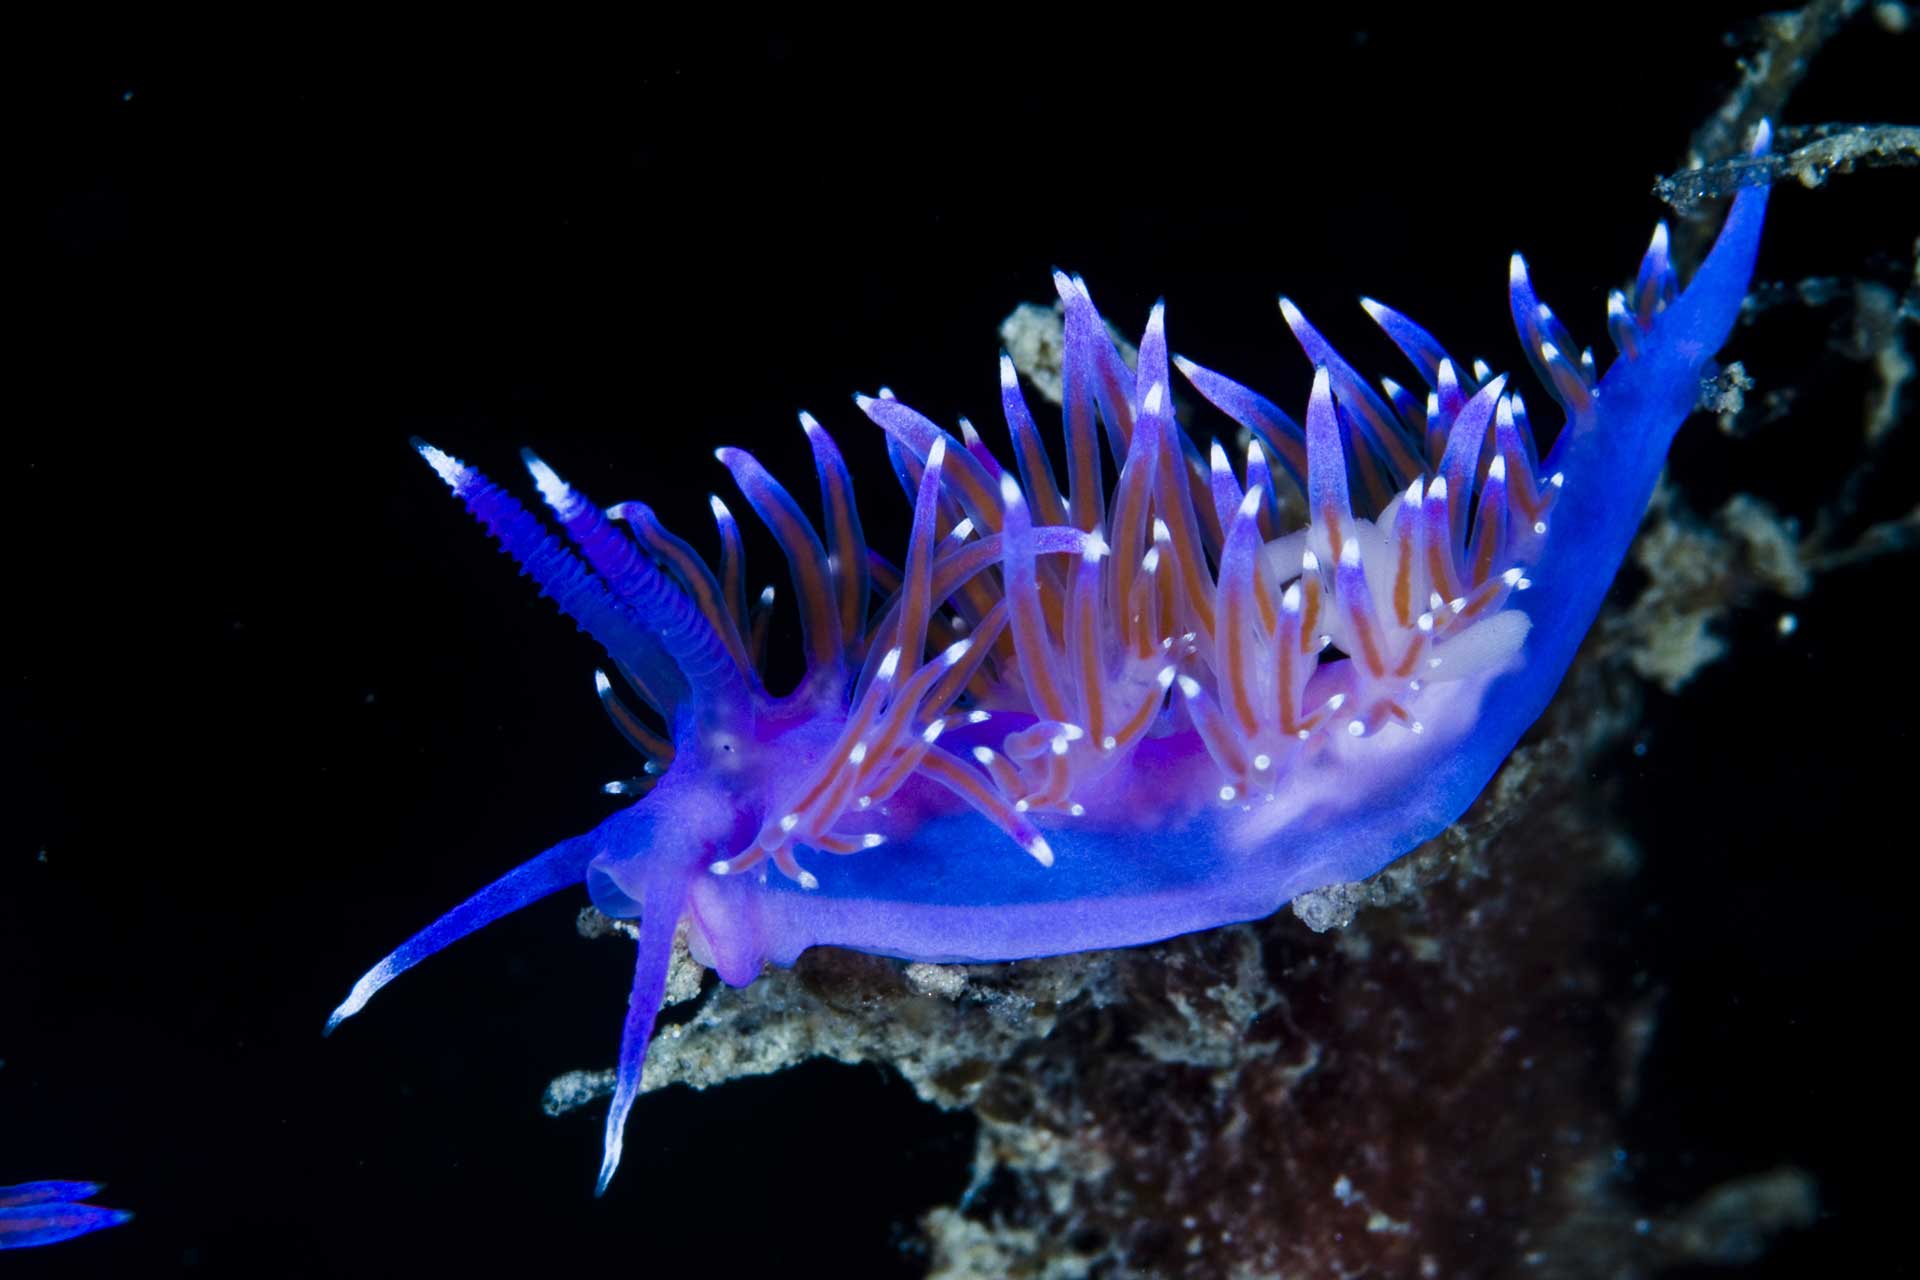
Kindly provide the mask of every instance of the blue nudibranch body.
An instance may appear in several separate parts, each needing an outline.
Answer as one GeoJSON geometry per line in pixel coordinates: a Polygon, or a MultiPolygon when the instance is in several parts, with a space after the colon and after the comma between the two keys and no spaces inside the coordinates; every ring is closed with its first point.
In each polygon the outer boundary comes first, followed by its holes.
{"type": "Polygon", "coordinates": [[[788,695],[770,693],[758,675],[770,589],[750,608],[735,518],[713,498],[722,554],[718,573],[637,502],[601,510],[533,456],[526,461],[572,548],[480,472],[423,442],[419,451],[547,595],[604,647],[647,719],[596,672],[605,709],[649,764],[632,806],[516,869],[408,941],[363,977],[328,1026],[355,1014],[382,985],[443,946],[536,899],[581,882],[609,916],[640,919],[638,963],[619,1056],[599,1187],[613,1174],[681,920],[695,956],[736,986],[823,943],[925,961],[995,961],[1137,944],[1269,914],[1303,891],[1369,876],[1458,818],[1549,701],[1628,547],[1675,431],[1697,401],[1703,371],[1734,325],[1752,270],[1768,193],[1742,189],[1710,254],[1682,293],[1659,228],[1631,289],[1610,296],[1607,325],[1619,356],[1603,374],[1538,298],[1517,255],[1509,278],[1512,312],[1527,359],[1566,419],[1542,456],[1521,395],[1481,365],[1461,366],[1422,328],[1381,304],[1363,304],[1428,385],[1423,398],[1386,379],[1376,392],[1284,298],[1284,316],[1316,370],[1303,426],[1248,388],[1169,353],[1158,306],[1128,369],[1078,279],[1055,277],[1065,312],[1066,486],[1058,484],[1009,360],[1001,362],[1011,468],[965,423],[958,439],[888,395],[860,398],[914,507],[910,543],[897,567],[866,549],[847,471],[828,433],[803,414],[821,485],[824,537],[783,487],[743,450],[717,454],[786,555],[800,604],[807,673],[788,695]],[[1241,468],[1218,443],[1204,458],[1171,415],[1169,363],[1253,437],[1241,468]],[[1307,527],[1281,528],[1276,468],[1306,497],[1307,527]],[[1105,482],[1103,438],[1118,475],[1105,482]]]}

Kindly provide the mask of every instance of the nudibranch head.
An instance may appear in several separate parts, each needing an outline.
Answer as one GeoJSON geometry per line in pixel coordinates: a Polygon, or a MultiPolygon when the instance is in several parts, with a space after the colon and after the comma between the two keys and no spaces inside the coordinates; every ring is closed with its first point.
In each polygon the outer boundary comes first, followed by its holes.
{"type": "Polygon", "coordinates": [[[1140,943],[1267,914],[1301,892],[1369,875],[1458,818],[1550,698],[1629,544],[1668,447],[1743,300],[1765,211],[1765,187],[1743,189],[1713,250],[1683,292],[1658,229],[1632,288],[1610,296],[1606,323],[1618,355],[1605,372],[1536,295],[1522,259],[1513,258],[1508,291],[1527,363],[1565,420],[1543,452],[1520,391],[1481,362],[1461,363],[1407,316],[1369,299],[1362,306],[1414,366],[1426,396],[1384,378],[1375,391],[1288,299],[1282,316],[1314,368],[1303,424],[1248,387],[1168,352],[1163,306],[1152,309],[1132,368],[1115,348],[1082,280],[1055,275],[1064,313],[1064,482],[1056,474],[1010,359],[1000,361],[1011,466],[966,422],[956,437],[885,392],[855,402],[877,427],[913,514],[904,557],[896,563],[867,548],[848,470],[828,430],[802,413],[820,487],[820,524],[749,452],[723,447],[715,455],[785,554],[799,608],[806,674],[786,693],[763,679],[771,587],[750,598],[739,525],[721,497],[710,500],[720,551],[717,569],[636,501],[602,509],[531,453],[526,464],[564,539],[474,468],[423,442],[422,456],[558,606],[607,650],[614,673],[594,672],[600,700],[645,767],[607,790],[635,801],[602,824],[523,865],[411,939],[362,978],[329,1027],[418,960],[521,905],[581,882],[608,915],[640,919],[638,967],[622,1040],[600,1184],[613,1174],[680,923],[696,957],[736,985],[821,943],[928,961],[1001,960],[1140,943]],[[1249,434],[1242,459],[1216,441],[1204,455],[1173,415],[1174,369],[1249,434]],[[1305,499],[1305,526],[1287,527],[1283,484],[1305,499]]]}

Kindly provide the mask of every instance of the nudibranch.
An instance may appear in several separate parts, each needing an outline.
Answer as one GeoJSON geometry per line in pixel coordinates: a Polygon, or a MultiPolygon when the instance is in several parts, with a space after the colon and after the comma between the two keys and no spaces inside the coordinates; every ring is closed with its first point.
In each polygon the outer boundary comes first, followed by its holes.
{"type": "Polygon", "coordinates": [[[693,956],[736,986],[823,943],[929,962],[1000,961],[1144,943],[1269,914],[1302,892],[1366,877],[1439,832],[1465,810],[1552,696],[1632,539],[1674,435],[1738,315],[1753,267],[1768,192],[1760,174],[1737,195],[1714,247],[1682,291],[1660,227],[1630,288],[1609,296],[1607,326],[1618,355],[1604,371],[1537,296],[1522,259],[1511,260],[1510,305],[1527,361],[1565,420],[1541,453],[1521,393],[1478,361],[1464,366],[1410,318],[1370,300],[1362,304],[1425,382],[1424,398],[1389,379],[1373,388],[1286,299],[1283,316],[1315,370],[1303,425],[1244,385],[1170,354],[1158,305],[1128,368],[1078,278],[1055,276],[1064,311],[1064,487],[1056,475],[1010,360],[1000,359],[1011,467],[964,421],[955,436],[885,392],[855,401],[877,427],[913,510],[905,557],[896,564],[868,549],[843,455],[818,421],[801,414],[821,485],[821,526],[747,451],[722,447],[716,456],[784,553],[798,598],[806,673],[789,693],[774,694],[760,676],[772,589],[749,602],[739,526],[717,496],[718,572],[638,501],[601,509],[531,453],[525,461],[565,540],[472,466],[416,440],[427,462],[559,608],[604,646],[618,679],[594,673],[605,711],[646,762],[644,777],[608,789],[639,798],[591,831],[558,844],[473,896],[378,963],[331,1016],[329,1031],[404,970],[502,915],[579,882],[609,917],[638,919],[638,960],[619,1053],[598,1187],[614,1173],[681,922],[693,956]],[[1241,465],[1217,442],[1204,456],[1173,417],[1169,364],[1250,435],[1241,465]],[[1282,484],[1305,497],[1305,528],[1282,527],[1282,484]]]}
{"type": "Polygon", "coordinates": [[[0,1187],[0,1250],[42,1246],[61,1242],[131,1221],[133,1213],[83,1202],[102,1189],[102,1184],[73,1181],[43,1181],[0,1187]]]}

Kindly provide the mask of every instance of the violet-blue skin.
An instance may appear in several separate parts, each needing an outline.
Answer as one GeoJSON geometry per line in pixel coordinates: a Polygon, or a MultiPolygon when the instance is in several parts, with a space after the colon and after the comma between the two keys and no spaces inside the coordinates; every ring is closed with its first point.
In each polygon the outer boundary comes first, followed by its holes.
{"type": "Polygon", "coordinates": [[[601,511],[530,454],[529,469],[579,556],[482,474],[422,442],[421,453],[556,603],[601,642],[656,722],[637,716],[596,672],[608,713],[649,762],[649,776],[608,790],[642,795],[632,806],[523,865],[402,945],[358,982],[329,1031],[407,967],[508,912],[582,881],[604,913],[640,920],[637,972],[623,1034],[599,1188],[613,1175],[681,919],[694,956],[737,986],[819,944],[927,961],[998,961],[1136,944],[1267,915],[1304,891],[1367,877],[1457,819],[1551,698],[1630,544],[1673,436],[1740,312],[1765,216],[1764,184],[1737,195],[1717,243],[1685,292],[1678,292],[1660,228],[1632,289],[1609,299],[1609,330],[1621,355],[1602,376],[1537,299],[1516,255],[1509,294],[1528,361],[1566,415],[1546,457],[1536,454],[1522,398],[1478,364],[1467,370],[1403,315],[1365,304],[1431,388],[1424,402],[1387,379],[1374,392],[1284,298],[1281,307],[1316,371],[1304,427],[1244,386],[1182,359],[1175,362],[1202,395],[1247,427],[1256,442],[1238,473],[1218,443],[1204,460],[1172,417],[1162,309],[1156,308],[1131,371],[1113,348],[1081,282],[1063,276],[1068,486],[1057,486],[1009,362],[1002,357],[1003,402],[1017,466],[1006,469],[968,424],[957,439],[887,395],[858,404],[880,428],[915,517],[907,558],[898,569],[866,551],[844,464],[820,424],[802,414],[820,475],[825,539],[759,463],[736,449],[718,455],[787,555],[800,601],[808,673],[789,695],[770,694],[758,677],[764,607],[748,608],[734,517],[713,499],[723,553],[719,576],[636,502],[601,511]],[[1307,497],[1309,527],[1284,531],[1274,498],[1276,465],[1307,497]],[[1119,474],[1102,480],[1102,436],[1119,474]]]}
{"type": "Polygon", "coordinates": [[[0,1250],[34,1247],[58,1243],[129,1221],[134,1214],[81,1202],[102,1190],[102,1184],[72,1181],[45,1181],[0,1187],[0,1250]]]}

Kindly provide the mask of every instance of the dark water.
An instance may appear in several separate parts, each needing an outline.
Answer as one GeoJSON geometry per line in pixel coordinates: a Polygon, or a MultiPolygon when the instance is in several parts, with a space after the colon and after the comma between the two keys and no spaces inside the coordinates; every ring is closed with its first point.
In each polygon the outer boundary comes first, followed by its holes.
{"type": "MultiPolygon", "coordinates": [[[[417,432],[516,484],[521,443],[604,500],[640,496],[699,539],[717,443],[749,444],[781,475],[808,474],[795,409],[812,408],[848,449],[875,545],[895,546],[903,521],[876,439],[846,397],[885,383],[937,418],[968,412],[996,439],[995,326],[1016,302],[1047,298],[1052,265],[1084,272],[1107,315],[1129,330],[1165,295],[1175,349],[1300,402],[1309,378],[1272,305],[1285,290],[1369,368],[1398,369],[1350,299],[1367,292],[1412,313],[1460,352],[1510,364],[1505,255],[1524,248],[1543,293],[1588,336],[1659,212],[1645,192],[1724,93],[1733,56],[1720,39],[1755,7],[1665,4],[1499,21],[1297,19],[1278,41],[1167,16],[1107,34],[1029,29],[1017,12],[969,12],[924,36],[733,25],[502,49],[323,58],[292,43],[236,64],[72,40],[33,71],[14,122],[28,233],[8,456],[7,792],[0,839],[0,1180],[97,1177],[139,1220],[104,1236],[5,1259],[8,1275],[480,1274],[583,1264],[915,1276],[914,1221],[966,1185],[973,1121],[926,1108],[890,1073],[818,1063],[772,1078],[642,1100],[614,1190],[595,1202],[599,1114],[546,1119],[536,1101],[551,1075],[610,1061],[629,974],[623,951],[574,939],[570,895],[536,906],[414,972],[329,1043],[319,1027],[362,968],[482,882],[609,811],[597,785],[633,768],[590,693],[595,647],[532,597],[404,445],[417,432]]],[[[1903,1038],[1914,870],[1909,553],[1833,574],[1804,602],[1761,597],[1730,615],[1730,655],[1677,697],[1651,693],[1643,734],[1609,766],[1646,860],[1612,945],[1666,997],[1639,1104],[1625,1120],[1634,1196],[1658,1213],[1731,1176],[1793,1163],[1819,1178],[1825,1214],[1757,1273],[1885,1273],[1912,1124],[1903,1038]]],[[[1798,388],[1793,417],[1730,443],[1702,419],[1683,432],[1672,470],[1702,510],[1747,489],[1802,517],[1828,503],[1855,455],[1867,369],[1827,355],[1836,312],[1810,312],[1735,342],[1757,380],[1798,388]]],[[[1911,250],[1920,193],[1909,170],[1778,194],[1760,278],[1862,275],[1911,250]]],[[[1860,29],[1836,40],[1787,114],[1795,121],[1915,118],[1920,98],[1894,80],[1913,43],[1860,29]]],[[[1866,485],[1869,515],[1913,505],[1911,440],[1866,485]]]]}

